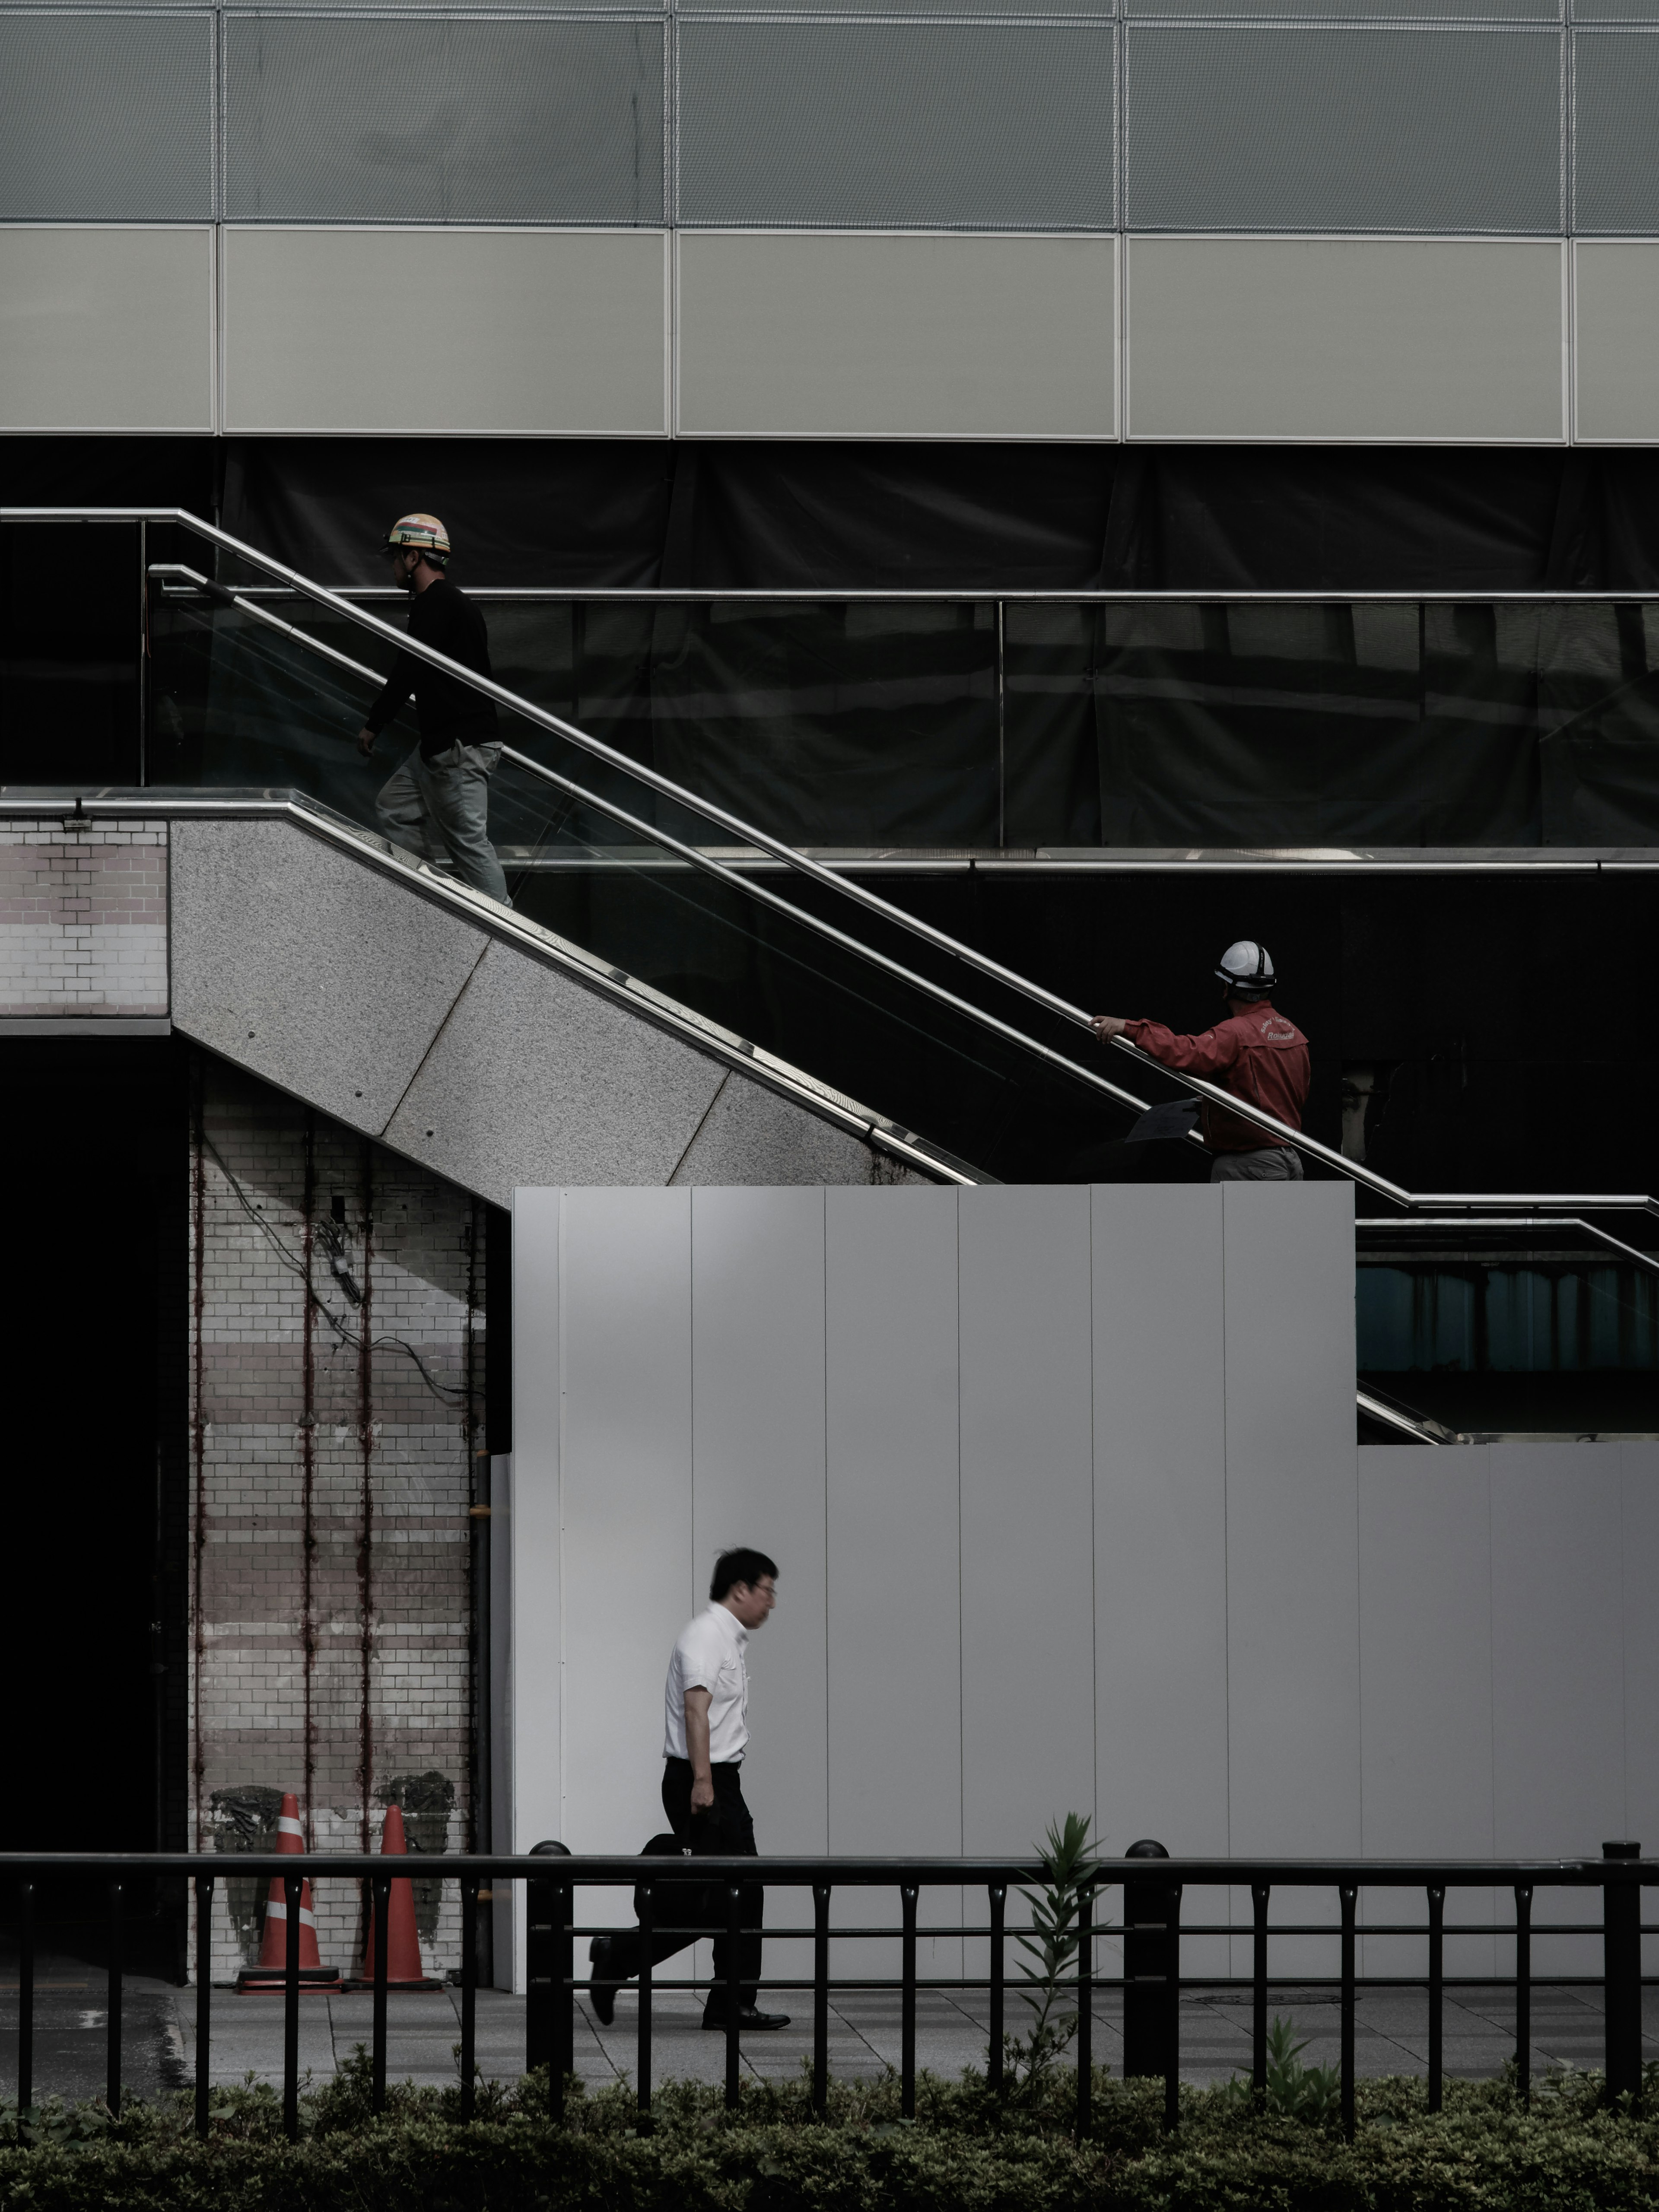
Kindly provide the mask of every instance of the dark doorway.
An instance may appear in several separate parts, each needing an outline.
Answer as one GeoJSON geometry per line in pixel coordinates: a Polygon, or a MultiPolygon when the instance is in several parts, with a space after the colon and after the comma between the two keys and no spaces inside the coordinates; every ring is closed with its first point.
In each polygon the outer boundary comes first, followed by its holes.
{"type": "MultiPolygon", "coordinates": [[[[52,1851],[183,1849],[186,1783],[188,1055],[174,1039],[42,1039],[0,1036],[0,1110],[12,1189],[5,1328],[15,1404],[6,1474],[9,1573],[1,1648],[14,1716],[6,1790],[0,1796],[0,1849],[52,1851]]],[[[65,1895],[40,1899],[53,1917],[103,1908],[65,1895]]]]}

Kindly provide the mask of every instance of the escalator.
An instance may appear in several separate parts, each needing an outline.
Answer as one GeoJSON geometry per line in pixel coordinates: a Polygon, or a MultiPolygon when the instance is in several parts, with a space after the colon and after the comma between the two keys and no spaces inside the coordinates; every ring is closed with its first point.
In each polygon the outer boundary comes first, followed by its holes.
{"type": "MultiPolygon", "coordinates": [[[[1210,1087],[1160,1069],[1129,1048],[1106,1054],[1086,1032],[1086,1012],[884,898],[866,882],[810,857],[556,713],[500,686],[477,685],[495,698],[507,751],[491,787],[491,829],[517,912],[631,988],[686,1012],[760,1062],[804,1071],[842,1102],[873,1102],[893,1149],[955,1181],[1091,1181],[1092,1156],[1123,1144],[1147,1109],[1210,1087]]],[[[203,550],[149,566],[149,798],[241,791],[292,798],[331,830],[404,866],[377,827],[374,794],[414,736],[394,725],[380,758],[362,762],[351,742],[403,634],[363,606],[325,590],[191,517],[151,516],[203,550]]],[[[1441,1240],[1402,1260],[1407,1276],[1443,1267],[1447,1219],[1462,1232],[1480,1215],[1487,1247],[1538,1244],[1538,1224],[1636,1278],[1659,1273],[1653,1254],[1605,1225],[1611,1215],[1656,1212],[1644,1194],[1417,1195],[1307,1138],[1297,1137],[1310,1173],[1355,1181],[1382,1207],[1361,1221],[1362,1255],[1419,1228],[1441,1240]]],[[[1491,1394],[1431,1391],[1437,1412],[1417,1401],[1411,1366],[1366,1375],[1360,1410],[1364,1436],[1431,1445],[1538,1431],[1501,1418],[1491,1394]]],[[[1205,1176],[1208,1158],[1195,1140],[1160,1146],[1163,1176],[1205,1176]]]]}

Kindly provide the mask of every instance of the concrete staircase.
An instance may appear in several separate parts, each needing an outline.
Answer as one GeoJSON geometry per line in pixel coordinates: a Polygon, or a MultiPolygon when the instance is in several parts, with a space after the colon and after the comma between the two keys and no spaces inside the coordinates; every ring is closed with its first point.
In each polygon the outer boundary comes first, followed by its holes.
{"type": "Polygon", "coordinates": [[[0,1031],[33,1035],[150,1033],[169,1027],[334,1118],[495,1204],[528,1185],[846,1184],[981,1180],[881,1117],[568,943],[413,862],[369,834],[285,796],[166,799],[140,792],[82,799],[0,793],[0,1031]]]}

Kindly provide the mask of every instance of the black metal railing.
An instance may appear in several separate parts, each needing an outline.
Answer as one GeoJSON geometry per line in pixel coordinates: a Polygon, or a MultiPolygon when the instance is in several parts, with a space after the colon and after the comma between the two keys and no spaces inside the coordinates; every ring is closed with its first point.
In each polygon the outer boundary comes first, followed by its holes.
{"type": "MultiPolygon", "coordinates": [[[[623,1888],[636,1894],[645,1936],[725,1936],[726,1984],[655,1973],[647,1941],[636,1989],[635,2091],[642,2113],[652,2106],[655,1999],[671,1990],[724,1996],[726,2101],[739,2101],[743,1936],[752,1890],[811,1892],[811,1923],[768,1927],[766,1941],[810,1940],[811,1978],[761,1977],[760,1990],[811,1991],[813,2106],[827,2105],[830,1995],[899,1990],[901,2109],[915,2112],[917,2000],[921,1990],[983,1991],[988,2001],[988,2083],[1001,2088],[1009,1993],[1025,1985],[1009,1972],[1008,1891],[1042,1885],[1038,1863],[962,1858],[699,1858],[693,1862],[566,1856],[456,1856],[390,1864],[385,1856],[237,1854],[232,1869],[222,1855],[0,1855],[0,1884],[18,1898],[17,2105],[33,2103],[36,1883],[70,1877],[105,1886],[109,1916],[106,2104],[117,2115],[121,2105],[124,1930],[134,1887],[181,1885],[196,1904],[195,2121],[208,2134],[213,2009],[212,1928],[216,1883],[224,1878],[283,1882],[287,1900],[282,2099],[286,2132],[299,2133],[301,1887],[334,1880],[367,1883],[373,1910],[371,2104],[386,2106],[388,2027],[387,1931],[392,1880],[455,1881],[460,1899],[459,2112],[464,2123],[476,2113],[477,1964],[481,1891],[522,1884],[526,1935],[526,2071],[547,2067],[550,2113],[562,2115],[574,2069],[577,1997],[597,1984],[576,1971],[577,1941],[615,1930],[577,1917],[579,1892],[623,1888]],[[917,1954],[922,1939],[985,1941],[988,1969],[979,1975],[922,1975],[917,1954]],[[831,1973],[831,1946],[857,1941],[896,1944],[897,1976],[831,1973]],[[899,1922],[831,1923],[831,1900],[845,1891],[897,1893],[899,1922]],[[921,1922],[923,1891],[982,1892],[986,1918],[921,1922]],[[723,1892],[723,1918],[705,1901],[723,1892]]],[[[1163,2075],[1165,2126],[1179,2125],[1181,1990],[1249,1988],[1252,2002],[1252,2083],[1266,2095],[1273,1943],[1314,1937],[1334,1943],[1337,1974],[1281,1972],[1279,1983],[1339,1991],[1340,2101],[1344,2128],[1354,2129],[1356,2005],[1361,1990],[1422,1987],[1428,2001],[1427,2093],[1431,2111],[1443,2103],[1443,2000],[1451,1987],[1513,1988],[1518,2093],[1529,2100],[1532,1991],[1544,1986],[1600,1989],[1603,1996],[1607,2093],[1640,2100],[1643,2075],[1642,1986],[1642,1938],[1659,1929],[1641,1918],[1642,1888],[1659,1886],[1659,1861],[1642,1860],[1636,1843],[1613,1842],[1596,1860],[1481,1862],[1249,1860],[1135,1856],[1095,1861],[1081,1893],[1075,1959],[1065,1975],[1077,2007],[1076,2126],[1091,2128],[1096,1992],[1123,1991],[1125,2075],[1163,2075]],[[1182,1974],[1182,1942],[1224,1936],[1249,1939],[1250,1974],[1182,1974]],[[1447,1936],[1514,1938],[1512,1972],[1448,1975],[1447,1936]],[[1427,1967],[1422,1973],[1361,1973],[1358,1942],[1364,1936],[1423,1938],[1427,1967]],[[1601,1972],[1534,1972],[1536,1941],[1600,1938],[1601,1972]],[[1249,1890],[1250,1921],[1182,1922],[1187,1892],[1249,1890]],[[1446,1923],[1447,1894],[1491,1889],[1513,1896],[1513,1917],[1446,1923]],[[1272,1895],[1279,1887],[1334,1893],[1336,1919],[1271,1920],[1272,1895]],[[1600,1892],[1600,1920],[1536,1920],[1533,1905],[1541,1891],[1600,1892]],[[1122,1892],[1123,1973],[1097,1972],[1102,1899],[1122,1892]],[[1363,1887],[1423,1894],[1422,1919],[1359,1919],[1363,1887]]]]}

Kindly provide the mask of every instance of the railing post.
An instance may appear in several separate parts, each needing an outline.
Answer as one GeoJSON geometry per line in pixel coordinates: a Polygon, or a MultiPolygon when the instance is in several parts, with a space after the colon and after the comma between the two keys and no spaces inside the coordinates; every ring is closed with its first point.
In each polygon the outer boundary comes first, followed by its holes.
{"type": "Polygon", "coordinates": [[[740,2089],[739,2016],[741,2007],[742,1934],[741,1930],[742,1886],[737,1881],[728,1881],[725,1993],[726,2065],[725,2099],[726,2109],[735,2109],[739,2101],[740,2089]]]}
{"type": "Polygon", "coordinates": [[[902,2116],[914,2118],[915,2100],[916,1948],[918,1887],[915,1883],[901,1885],[902,1926],[902,1944],[901,2099],[902,2116]]]}
{"type": "Polygon", "coordinates": [[[386,2100],[387,2048],[387,1987],[391,1877],[376,1875],[370,1877],[374,1922],[372,2029],[371,2040],[371,2110],[377,2116],[384,2112],[386,2100]]]}
{"type": "Polygon", "coordinates": [[[1079,2141],[1085,2141],[1092,2130],[1092,2007],[1093,1988],[1092,1960],[1093,1938],[1092,1920],[1093,1888],[1085,1882],[1079,1892],[1079,1918],[1076,2134],[1079,2141]]]}
{"type": "Polygon", "coordinates": [[[480,1881],[477,1875],[466,1875],[461,1880],[462,1931],[461,2037],[459,2061],[461,2075],[460,2118],[463,2124],[471,2124],[476,2114],[476,2002],[477,1975],[477,1938],[480,1881]]]}
{"type": "Polygon", "coordinates": [[[1441,2112],[1443,2103],[1443,1942],[1445,1887],[1431,1884],[1427,1890],[1429,1968],[1428,1998],[1428,2101],[1431,2112],[1441,2112]]]}
{"type": "Polygon", "coordinates": [[[654,1887],[648,1879],[638,1885],[638,1922],[641,1942],[641,1963],[639,1971],[636,2045],[636,2105],[641,2115],[649,2115],[652,2099],[653,2038],[653,1937],[654,1927],[654,1887]]]}
{"type": "Polygon", "coordinates": [[[1175,2132],[1179,2126],[1180,1911],[1182,1890],[1173,1886],[1164,1892],[1167,1900],[1164,1945],[1166,1963],[1164,2039],[1165,2131],[1175,2132]]]}
{"type": "Polygon", "coordinates": [[[1263,1882],[1252,1885],[1253,1925],[1252,2062],[1253,2097],[1259,2108],[1266,2106],[1267,2049],[1267,1984],[1268,1920],[1271,1886],[1263,1882]]]}
{"type": "Polygon", "coordinates": [[[112,2118],[119,2115],[121,2100],[123,1983],[124,1979],[124,1888],[118,1879],[109,1883],[109,1961],[107,1975],[106,2069],[106,2103],[112,2118]]]}
{"type": "Polygon", "coordinates": [[[550,1947],[553,1985],[552,2041],[550,2062],[550,2107],[556,2116],[562,2117],[566,2106],[568,2081],[574,2073],[574,1957],[575,1883],[568,1879],[552,1885],[554,1922],[550,1947]]]}
{"type": "MultiPolygon", "coordinates": [[[[1634,1879],[1603,1883],[1604,1942],[1605,2069],[1608,2100],[1627,2096],[1639,2103],[1642,2084],[1640,1887],[1634,1879]]],[[[1603,1859],[1611,1863],[1639,1859],[1640,1844],[1632,1840],[1603,1843],[1603,1859]]]]}
{"type": "MultiPolygon", "coordinates": [[[[556,2019],[561,1999],[556,1985],[556,1966],[560,1950],[554,1924],[559,1915],[560,1887],[552,1880],[526,1879],[522,1893],[526,1920],[526,1996],[525,2019],[525,2066],[527,2073],[545,2063],[550,2073],[550,2106],[556,2116],[562,2113],[563,2093],[556,2019]]],[[[532,1846],[530,1856],[569,1856],[568,1848],[557,1841],[545,1840],[532,1846]]]]}
{"type": "MultiPolygon", "coordinates": [[[[283,2129],[287,2140],[298,2140],[299,2007],[300,1984],[301,1905],[303,1890],[303,1876],[292,1875],[283,1876],[283,1887],[286,1909],[284,1953],[283,2017],[283,2129]]],[[[381,1923],[377,1914],[376,1929],[378,1960],[381,1923]]]]}
{"type": "Polygon", "coordinates": [[[1340,2061],[1341,2118],[1345,2136],[1352,2141],[1355,2130],[1355,2045],[1357,1886],[1350,1883],[1340,1885],[1341,1921],[1340,2061]]]}
{"type": "Polygon", "coordinates": [[[17,2099],[20,2112],[33,2106],[33,2007],[35,1955],[34,1925],[34,1883],[25,1879],[21,1885],[19,1936],[19,2025],[17,2099]]]}
{"type": "Polygon", "coordinates": [[[211,1928],[215,1877],[211,1875],[197,1875],[194,1884],[197,1907],[195,2063],[195,2129],[198,2138],[205,2139],[209,2132],[211,1978],[211,1928]]]}
{"type": "Polygon", "coordinates": [[[1534,1893],[1532,1885],[1516,1885],[1514,1891],[1516,1904],[1516,2005],[1517,2087],[1523,2107],[1530,2105],[1531,1911],[1534,1893]]]}
{"type": "MultiPolygon", "coordinates": [[[[1168,2016],[1169,1891],[1138,1878],[1125,1881],[1124,1896],[1123,2072],[1126,2079],[1156,2075],[1167,2072],[1164,2038],[1168,2016]]],[[[1129,1859],[1164,1860],[1170,1855],[1160,1842],[1145,1838],[1132,1844],[1125,1855],[1129,1859]]]]}
{"type": "Polygon", "coordinates": [[[823,2118],[827,2110],[829,1948],[829,1919],[831,1885],[821,1882],[814,1885],[814,2023],[812,2106],[815,2113],[823,2118]]]}
{"type": "Polygon", "coordinates": [[[1005,2063],[1004,2045],[1005,2027],[1006,1962],[1005,1926],[1006,1885],[994,1882],[988,1889],[990,1915],[989,1996],[989,2033],[988,2083],[992,2094],[1000,2095],[1003,2088],[1005,2063]]]}

